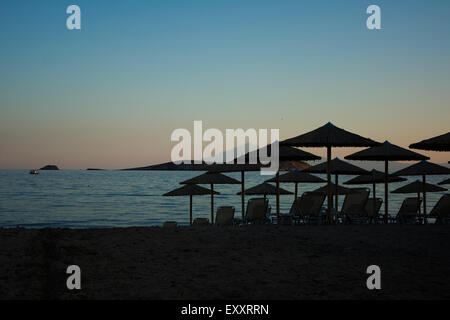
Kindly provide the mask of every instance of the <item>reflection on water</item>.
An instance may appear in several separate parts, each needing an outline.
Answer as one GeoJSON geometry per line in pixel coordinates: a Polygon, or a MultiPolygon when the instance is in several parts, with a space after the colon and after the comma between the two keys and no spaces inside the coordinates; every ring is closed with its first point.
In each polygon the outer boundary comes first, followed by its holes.
{"type": "MultiPolygon", "coordinates": [[[[201,172],[123,171],[83,171],[79,170],[41,171],[39,175],[31,175],[25,170],[0,170],[0,226],[7,227],[23,226],[28,227],[63,227],[80,228],[142,226],[162,225],[163,221],[174,220],[181,224],[189,224],[189,197],[162,197],[161,195],[180,186],[179,182],[201,174],[201,172]]],[[[222,194],[215,197],[215,206],[228,205],[235,206],[237,216],[241,217],[241,199],[236,194],[240,189],[240,185],[216,185],[214,189],[222,194]]],[[[195,196],[193,205],[194,217],[210,217],[210,196],[195,196]]],[[[260,176],[258,172],[248,172],[246,176],[246,187],[251,187],[271,177],[269,176],[260,176]]],[[[390,209],[392,214],[397,212],[404,198],[412,195],[404,195],[390,194],[390,209]]],[[[287,213],[293,200],[293,196],[281,196],[281,211],[287,213]]],[[[443,193],[427,194],[427,206],[430,210],[443,193]]],[[[310,184],[300,184],[299,194],[305,191],[311,191],[322,185],[310,184]]],[[[442,176],[428,176],[427,182],[436,183],[448,177],[442,176]]],[[[384,185],[377,185],[377,197],[384,197],[384,185]]],[[[294,192],[294,184],[282,184],[283,188],[294,192]]],[[[408,182],[390,184],[391,191],[408,182]]],[[[275,196],[269,198],[274,212],[275,206],[275,196]]],[[[229,175],[240,180],[240,173],[230,173],[229,175]]],[[[340,181],[346,181],[352,177],[341,176],[340,181]]],[[[410,177],[409,182],[416,180],[421,177],[410,177]]],[[[340,206],[344,197],[340,196],[340,206]]]]}

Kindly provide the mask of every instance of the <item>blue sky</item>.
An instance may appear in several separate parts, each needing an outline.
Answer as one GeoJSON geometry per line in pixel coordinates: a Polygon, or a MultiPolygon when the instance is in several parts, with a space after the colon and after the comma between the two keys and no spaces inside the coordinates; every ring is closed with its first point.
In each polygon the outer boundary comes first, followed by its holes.
{"type": "MultiPolygon", "coordinates": [[[[177,128],[192,128],[193,120],[203,120],[206,127],[221,128],[280,128],[281,138],[288,138],[313,129],[330,121],[343,128],[380,141],[388,139],[403,146],[448,131],[450,111],[450,18],[450,2],[446,1],[236,1],[55,1],[0,1],[0,69],[0,168],[28,168],[51,162],[67,168],[101,167],[118,168],[170,160],[170,133],[177,128]],[[82,12],[82,31],[66,30],[66,7],[71,4],[80,5],[82,12]],[[365,26],[367,6],[378,4],[382,11],[382,31],[369,31],[365,26]]],[[[443,163],[446,159],[445,154],[431,153],[432,160],[443,163]]]]}

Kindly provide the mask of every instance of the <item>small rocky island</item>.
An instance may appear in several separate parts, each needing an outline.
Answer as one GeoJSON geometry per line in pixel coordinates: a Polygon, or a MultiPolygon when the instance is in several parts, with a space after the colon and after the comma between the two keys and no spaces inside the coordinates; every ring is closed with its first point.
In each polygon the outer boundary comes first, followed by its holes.
{"type": "Polygon", "coordinates": [[[45,166],[38,170],[59,170],[59,168],[55,165],[47,165],[45,166]]]}

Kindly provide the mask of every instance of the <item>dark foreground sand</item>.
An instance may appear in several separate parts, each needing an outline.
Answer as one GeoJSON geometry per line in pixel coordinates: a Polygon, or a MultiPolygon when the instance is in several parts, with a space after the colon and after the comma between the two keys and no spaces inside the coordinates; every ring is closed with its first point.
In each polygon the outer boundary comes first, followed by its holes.
{"type": "Polygon", "coordinates": [[[0,229],[0,299],[216,299],[405,299],[450,299],[450,226],[376,226],[252,226],[237,228],[136,228],[92,230],[47,229],[39,230],[15,229],[0,229]],[[82,272],[82,291],[70,291],[66,289],[66,267],[72,264],[80,265],[82,272]],[[380,265],[382,272],[382,291],[369,291],[366,287],[366,267],[373,264],[380,265]]]}

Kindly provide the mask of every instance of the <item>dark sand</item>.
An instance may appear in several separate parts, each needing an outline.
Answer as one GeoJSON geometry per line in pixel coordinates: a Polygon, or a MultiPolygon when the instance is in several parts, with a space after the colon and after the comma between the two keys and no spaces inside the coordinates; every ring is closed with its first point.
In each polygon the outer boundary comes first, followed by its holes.
{"type": "Polygon", "coordinates": [[[450,226],[378,226],[254,226],[221,229],[208,227],[167,229],[159,228],[139,228],[88,230],[50,229],[0,229],[0,299],[250,299],[450,299],[450,226]],[[82,291],[70,291],[66,289],[66,267],[72,264],[80,265],[82,272],[82,291]],[[373,264],[380,265],[382,273],[382,290],[369,291],[366,287],[366,267],[373,264]]]}

